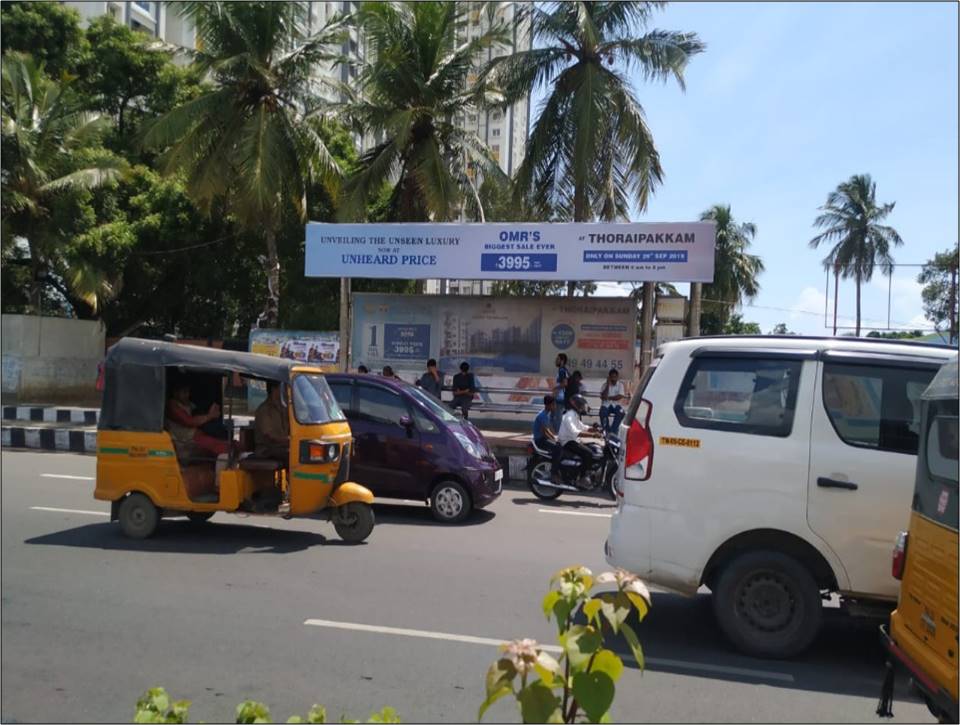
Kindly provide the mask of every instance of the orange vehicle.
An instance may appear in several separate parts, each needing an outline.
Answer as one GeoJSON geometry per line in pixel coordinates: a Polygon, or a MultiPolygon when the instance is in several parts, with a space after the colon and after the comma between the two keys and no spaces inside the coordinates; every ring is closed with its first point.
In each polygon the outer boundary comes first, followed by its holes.
{"type": "Polygon", "coordinates": [[[261,355],[139,339],[125,338],[111,348],[105,363],[105,389],[97,439],[97,473],[94,497],[111,502],[111,520],[118,520],[124,533],[136,539],[153,535],[162,516],[185,516],[203,522],[218,512],[243,512],[287,517],[326,514],[343,540],[357,543],[367,538],[374,527],[373,496],[369,489],[349,481],[352,440],[350,427],[320,371],[292,360],[261,355]],[[251,427],[235,428],[231,406],[223,417],[224,393],[235,376],[278,386],[281,394],[274,404],[274,420],[290,434],[288,444],[264,455],[251,427]]]}
{"type": "Polygon", "coordinates": [[[960,653],[958,633],[958,470],[958,364],[955,358],[942,367],[923,395],[921,405],[920,443],[909,531],[898,534],[893,556],[893,576],[902,581],[897,609],[891,615],[889,632],[882,626],[881,635],[888,653],[887,673],[877,714],[885,717],[892,716],[892,699],[896,674],[905,673],[940,722],[958,722],[958,660],[960,653]]]}

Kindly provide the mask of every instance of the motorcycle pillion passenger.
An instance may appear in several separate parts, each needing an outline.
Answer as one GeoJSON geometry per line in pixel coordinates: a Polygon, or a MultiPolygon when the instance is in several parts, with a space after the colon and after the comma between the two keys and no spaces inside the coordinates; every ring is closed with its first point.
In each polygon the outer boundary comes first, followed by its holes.
{"type": "Polygon", "coordinates": [[[581,421],[581,416],[589,411],[589,407],[583,395],[578,394],[571,397],[568,402],[570,407],[563,415],[557,437],[558,449],[554,457],[552,471],[552,479],[557,483],[559,474],[557,463],[560,457],[560,451],[563,450],[576,456],[583,462],[592,460],[592,451],[579,441],[580,436],[598,437],[596,426],[589,426],[581,421]]]}
{"type": "Polygon", "coordinates": [[[543,401],[544,407],[536,417],[533,424],[533,440],[535,445],[542,450],[553,451],[556,443],[557,437],[556,433],[553,427],[552,419],[557,406],[555,398],[551,395],[545,395],[543,401]]]}

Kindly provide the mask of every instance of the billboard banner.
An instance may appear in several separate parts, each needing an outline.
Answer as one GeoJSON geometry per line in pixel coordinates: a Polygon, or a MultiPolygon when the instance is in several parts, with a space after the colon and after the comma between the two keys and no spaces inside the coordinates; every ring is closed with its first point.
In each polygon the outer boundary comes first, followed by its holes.
{"type": "MultiPolygon", "coordinates": [[[[334,372],[338,370],[339,348],[339,332],[298,331],[266,329],[256,329],[251,331],[249,339],[249,351],[293,360],[318,367],[325,372],[334,372]]],[[[248,381],[248,405],[254,407],[265,399],[265,384],[258,381],[248,381]]]]}
{"type": "Polygon", "coordinates": [[[615,281],[713,282],[715,229],[713,222],[675,223],[511,223],[463,224],[453,223],[357,224],[310,223],[306,225],[306,275],[316,277],[343,277],[423,279],[558,280],[615,281]]]}
{"type": "Polygon", "coordinates": [[[388,364],[396,371],[423,372],[427,358],[436,358],[443,371],[454,372],[466,360],[477,375],[553,375],[557,353],[568,354],[570,370],[579,369],[586,376],[601,376],[614,367],[632,377],[636,331],[636,305],[630,298],[437,297],[358,293],[354,295],[351,369],[362,363],[374,371],[388,364]]]}

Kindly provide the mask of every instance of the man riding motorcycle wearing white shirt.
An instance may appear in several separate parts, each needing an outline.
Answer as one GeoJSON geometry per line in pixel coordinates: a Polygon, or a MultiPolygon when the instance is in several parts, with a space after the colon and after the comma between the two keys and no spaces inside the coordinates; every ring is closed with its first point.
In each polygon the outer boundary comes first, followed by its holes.
{"type": "Polygon", "coordinates": [[[592,451],[577,439],[582,435],[596,437],[595,433],[591,436],[591,432],[595,432],[596,427],[583,423],[580,416],[588,410],[586,399],[581,395],[574,395],[570,401],[572,407],[564,413],[557,436],[558,444],[553,460],[552,475],[554,482],[558,482],[559,472],[557,468],[557,464],[563,451],[579,457],[583,465],[593,457],[592,451]]]}

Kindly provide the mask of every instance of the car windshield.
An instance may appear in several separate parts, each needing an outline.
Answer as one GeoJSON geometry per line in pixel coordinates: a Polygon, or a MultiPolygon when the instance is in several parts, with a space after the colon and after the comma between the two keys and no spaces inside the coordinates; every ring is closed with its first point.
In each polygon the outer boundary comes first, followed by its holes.
{"type": "Polygon", "coordinates": [[[319,424],[334,421],[343,421],[345,417],[327,383],[321,375],[301,374],[295,376],[293,383],[293,399],[294,411],[297,421],[302,424],[319,424]]]}
{"type": "Polygon", "coordinates": [[[408,392],[419,402],[442,421],[446,423],[456,423],[459,419],[444,407],[433,397],[418,388],[412,386],[408,388],[408,392]]]}

